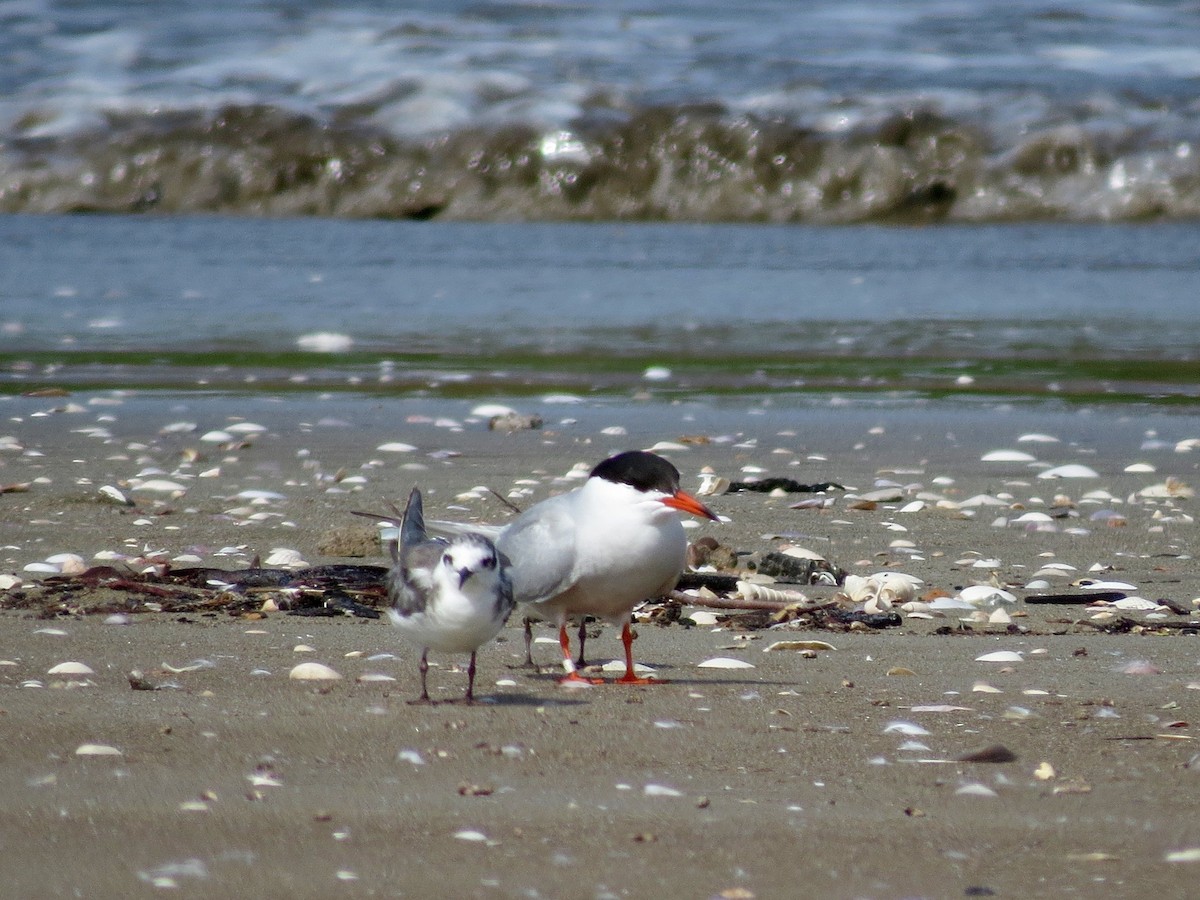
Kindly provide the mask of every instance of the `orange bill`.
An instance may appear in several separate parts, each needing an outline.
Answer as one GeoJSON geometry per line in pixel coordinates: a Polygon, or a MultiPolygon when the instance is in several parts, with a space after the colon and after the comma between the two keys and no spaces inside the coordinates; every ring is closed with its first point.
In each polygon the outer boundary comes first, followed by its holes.
{"type": "Polygon", "coordinates": [[[699,517],[706,518],[715,521],[719,521],[718,516],[696,498],[682,490],[678,490],[675,494],[662,500],[665,505],[699,517]]]}

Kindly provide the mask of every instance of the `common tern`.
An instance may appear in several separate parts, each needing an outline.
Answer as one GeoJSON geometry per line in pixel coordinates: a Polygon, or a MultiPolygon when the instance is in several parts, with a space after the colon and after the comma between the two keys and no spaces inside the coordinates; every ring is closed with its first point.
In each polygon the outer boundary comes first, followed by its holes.
{"type": "Polygon", "coordinates": [[[427,689],[428,651],[470,653],[465,701],[472,703],[477,649],[497,635],[515,606],[506,559],[487,536],[470,531],[457,534],[447,540],[429,537],[425,527],[421,492],[413,488],[404,511],[398,539],[389,543],[393,563],[387,578],[390,620],[408,639],[421,648],[420,670],[421,696],[413,703],[431,703],[427,689]]]}
{"type": "Polygon", "coordinates": [[[596,464],[582,487],[535,504],[499,531],[495,547],[510,560],[514,598],[534,616],[557,624],[567,683],[586,683],[571,656],[567,620],[590,616],[620,625],[627,669],[618,682],[637,684],[649,682],[635,675],[630,624],[633,608],[642,601],[669,593],[685,568],[687,541],[677,510],[716,521],[718,517],[700,501],[680,488],[680,473],[669,461],[647,451],[626,451],[596,464]]]}

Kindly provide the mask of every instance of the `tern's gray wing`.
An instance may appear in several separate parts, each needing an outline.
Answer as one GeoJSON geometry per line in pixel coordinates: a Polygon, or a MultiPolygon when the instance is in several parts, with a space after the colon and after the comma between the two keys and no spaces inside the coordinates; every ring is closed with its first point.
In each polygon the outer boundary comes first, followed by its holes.
{"type": "Polygon", "coordinates": [[[433,588],[432,572],[440,562],[446,546],[444,541],[427,539],[424,522],[422,497],[419,489],[414,488],[411,492],[405,509],[398,542],[392,542],[390,548],[394,563],[388,577],[389,598],[397,611],[404,616],[424,611],[428,605],[433,588]]]}
{"type": "Polygon", "coordinates": [[[576,524],[564,496],[544,501],[514,520],[502,533],[496,543],[497,547],[511,562],[510,574],[515,601],[525,603],[533,603],[556,596],[571,587],[575,579],[576,539],[576,524]]]}
{"type": "Polygon", "coordinates": [[[422,497],[419,489],[414,487],[410,493],[404,513],[400,536],[400,542],[403,547],[422,543],[428,539],[423,514],[423,506],[422,497]]]}

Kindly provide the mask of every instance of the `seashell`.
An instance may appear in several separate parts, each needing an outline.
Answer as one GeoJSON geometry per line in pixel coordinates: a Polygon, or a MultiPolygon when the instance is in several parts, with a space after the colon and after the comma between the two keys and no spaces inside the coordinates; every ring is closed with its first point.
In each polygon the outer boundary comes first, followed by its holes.
{"type": "Polygon", "coordinates": [[[413,445],[401,442],[387,442],[375,448],[381,452],[407,453],[416,451],[418,449],[413,445]]]}
{"type": "Polygon", "coordinates": [[[702,474],[700,487],[696,490],[697,496],[713,496],[723,494],[728,491],[731,484],[729,479],[717,476],[714,474],[702,474]]]}
{"type": "Polygon", "coordinates": [[[90,675],[94,674],[94,670],[84,663],[72,661],[68,661],[56,665],[49,669],[47,674],[54,675],[90,675]]]}
{"type": "Polygon", "coordinates": [[[287,496],[272,491],[257,489],[250,489],[241,491],[235,495],[236,498],[246,500],[256,500],[279,501],[286,500],[287,496]]]}
{"type": "Polygon", "coordinates": [[[1043,761],[1038,766],[1033,773],[1033,777],[1040,781],[1047,781],[1056,778],[1056,772],[1053,766],[1048,761],[1043,761]]]}
{"type": "Polygon", "coordinates": [[[19,587],[23,584],[23,580],[14,574],[4,573],[0,573],[0,591],[4,591],[19,587]]]}
{"type": "Polygon", "coordinates": [[[341,675],[333,669],[325,664],[314,662],[306,662],[293,667],[289,673],[289,678],[295,680],[336,680],[341,679],[341,675]]]}
{"type": "Polygon", "coordinates": [[[1010,521],[1014,523],[1048,523],[1053,521],[1052,517],[1046,513],[1035,511],[1029,511],[1010,521]]]}
{"type": "Polygon", "coordinates": [[[981,461],[986,462],[1035,462],[1037,458],[1030,454],[1019,450],[1011,450],[999,449],[988,452],[981,457],[981,461]]]}
{"type": "Polygon", "coordinates": [[[1059,438],[1049,435],[1041,433],[1027,433],[1018,438],[1018,443],[1056,443],[1061,442],[1059,438]]]}
{"type": "Polygon", "coordinates": [[[1042,471],[1038,475],[1038,479],[1067,478],[1075,479],[1086,478],[1099,478],[1099,474],[1092,468],[1079,464],[1067,464],[1042,471]]]}
{"type": "Polygon", "coordinates": [[[927,505],[924,501],[919,500],[915,500],[898,509],[897,512],[902,513],[912,513],[919,512],[925,509],[927,505]]]}
{"type": "Polygon", "coordinates": [[[1137,474],[1148,474],[1153,473],[1157,470],[1152,464],[1146,463],[1134,463],[1125,467],[1123,471],[1126,473],[1137,474]]]}
{"type": "Polygon", "coordinates": [[[651,797],[680,797],[684,796],[682,792],[668,786],[656,784],[646,784],[643,789],[643,795],[651,797]]]}
{"type": "MultiPolygon", "coordinates": [[[[601,666],[601,671],[608,672],[624,673],[626,669],[625,663],[620,660],[611,660],[601,666]]],[[[652,667],[639,663],[634,663],[634,672],[644,675],[654,675],[655,671],[652,667]]]]}
{"type": "Polygon", "coordinates": [[[1164,854],[1164,862],[1171,863],[1195,863],[1200,862],[1200,847],[1192,847],[1179,850],[1170,851],[1164,854]]]}
{"type": "Polygon", "coordinates": [[[1008,502],[997,497],[980,493],[958,503],[959,508],[971,508],[981,506],[1009,506],[1008,502]]]}
{"type": "Polygon", "coordinates": [[[644,380],[653,381],[665,381],[670,379],[673,375],[672,370],[664,366],[651,366],[645,369],[642,376],[644,380]]]}
{"type": "Polygon", "coordinates": [[[50,564],[56,566],[58,571],[63,574],[74,575],[79,574],[87,570],[87,566],[82,557],[77,554],[71,553],[61,553],[47,557],[45,562],[50,564]]]}
{"type": "Polygon", "coordinates": [[[989,624],[1001,624],[1005,625],[1012,623],[1012,617],[1004,608],[997,608],[989,614],[987,620],[989,624]]]}
{"type": "Polygon", "coordinates": [[[471,411],[471,415],[486,419],[497,416],[502,416],[515,414],[516,410],[505,405],[491,403],[493,404],[481,404],[475,407],[471,411]]]}
{"type": "Polygon", "coordinates": [[[997,792],[983,784],[976,782],[972,782],[959,787],[955,792],[956,795],[966,796],[989,797],[989,798],[998,796],[997,792]]]}
{"type": "Polygon", "coordinates": [[[104,756],[123,755],[120,750],[113,746],[95,743],[84,743],[75,749],[75,755],[82,756],[104,756]]]}
{"type": "Polygon", "coordinates": [[[489,841],[487,835],[480,831],[472,829],[462,829],[454,833],[453,837],[460,840],[471,842],[485,842],[489,841]]]}
{"type": "Polygon", "coordinates": [[[1173,498],[1190,498],[1194,496],[1194,489],[1176,477],[1168,477],[1165,482],[1149,486],[1138,491],[1139,496],[1158,499],[1173,498]]]}
{"type": "Polygon", "coordinates": [[[972,692],[991,693],[998,694],[1003,692],[1001,690],[985,682],[976,682],[972,687],[972,692]]]}
{"type": "Polygon", "coordinates": [[[356,677],[357,682],[365,683],[395,682],[397,679],[393,676],[381,673],[364,673],[356,677]]]}
{"type": "Polygon", "coordinates": [[[37,574],[60,574],[60,570],[58,566],[48,563],[40,562],[26,564],[21,571],[37,574]]]}
{"type": "Polygon", "coordinates": [[[99,494],[103,497],[113,502],[126,506],[133,506],[134,502],[119,489],[111,485],[104,485],[99,488],[99,494]]]}
{"type": "Polygon", "coordinates": [[[686,445],[678,442],[664,441],[660,441],[648,448],[646,448],[648,452],[656,453],[661,452],[684,451],[690,448],[686,445]]]}
{"type": "Polygon", "coordinates": [[[1016,596],[1007,591],[987,585],[974,585],[964,588],[959,595],[961,599],[978,608],[985,609],[993,609],[1008,606],[1015,606],[1017,602],[1016,596]]]}
{"type": "Polygon", "coordinates": [[[696,664],[698,668],[726,669],[751,669],[756,667],[752,664],[742,660],[725,657],[714,657],[696,664]]]}
{"type": "Polygon", "coordinates": [[[694,625],[701,626],[712,626],[717,624],[718,620],[717,615],[710,611],[706,610],[694,610],[685,613],[684,617],[691,620],[694,625]]]}
{"type": "Polygon", "coordinates": [[[807,650],[811,651],[836,650],[834,646],[826,642],[818,640],[782,640],[773,643],[763,648],[763,652],[771,652],[783,650],[807,650]]]}
{"type": "Polygon", "coordinates": [[[1152,610],[1157,609],[1161,606],[1154,602],[1141,597],[1133,596],[1114,601],[1110,605],[1113,607],[1125,610],[1152,610]]]}
{"type": "Polygon", "coordinates": [[[267,566],[290,568],[302,568],[308,565],[299,552],[293,549],[283,548],[274,548],[263,563],[267,566]]]}
{"type": "Polygon", "coordinates": [[[807,603],[808,599],[806,595],[798,591],[774,589],[763,585],[745,581],[737,581],[737,593],[742,599],[772,601],[787,603],[807,603]]]}
{"type": "Polygon", "coordinates": [[[931,734],[928,730],[916,723],[910,721],[900,720],[894,720],[886,725],[883,730],[883,734],[898,733],[909,737],[930,735],[931,734]]]}
{"type": "Polygon", "coordinates": [[[266,432],[267,428],[261,424],[250,422],[241,422],[227,426],[225,430],[231,433],[240,434],[254,434],[266,432]]]}
{"type": "Polygon", "coordinates": [[[135,490],[145,492],[156,492],[165,493],[186,492],[187,488],[183,485],[177,482],[166,479],[160,479],[156,478],[143,481],[136,482],[133,486],[135,490]]]}
{"type": "Polygon", "coordinates": [[[1114,581],[1109,581],[1095,580],[1087,578],[1081,578],[1072,583],[1073,586],[1086,590],[1121,591],[1134,591],[1139,590],[1137,586],[1129,583],[1114,581]]]}
{"type": "Polygon", "coordinates": [[[990,662],[1001,662],[1010,663],[1023,661],[1023,655],[1017,651],[995,651],[976,657],[975,661],[990,662]]]}

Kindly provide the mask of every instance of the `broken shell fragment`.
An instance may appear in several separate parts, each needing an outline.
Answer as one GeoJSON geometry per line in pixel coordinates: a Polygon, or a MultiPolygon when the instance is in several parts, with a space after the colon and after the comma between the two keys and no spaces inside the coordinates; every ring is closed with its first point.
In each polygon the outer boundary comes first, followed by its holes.
{"type": "Polygon", "coordinates": [[[976,657],[976,661],[987,662],[999,662],[1010,663],[1023,661],[1023,655],[1017,651],[996,651],[976,657]]]}
{"type": "Polygon", "coordinates": [[[818,640],[781,640],[773,643],[763,648],[763,652],[772,652],[786,650],[810,651],[835,650],[834,646],[826,642],[818,640]]]}
{"type": "Polygon", "coordinates": [[[114,746],[95,743],[83,743],[75,751],[75,755],[80,756],[116,756],[123,755],[121,751],[114,746]]]}

